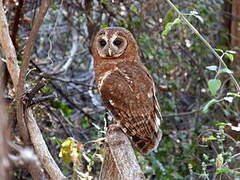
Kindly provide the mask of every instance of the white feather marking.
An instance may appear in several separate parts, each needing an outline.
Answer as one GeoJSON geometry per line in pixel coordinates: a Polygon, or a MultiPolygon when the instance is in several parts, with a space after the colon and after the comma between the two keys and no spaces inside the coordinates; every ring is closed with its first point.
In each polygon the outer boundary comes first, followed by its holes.
{"type": "Polygon", "coordinates": [[[160,125],[160,120],[156,114],[156,119],[155,120],[157,128],[158,129],[160,125]]]}
{"type": "Polygon", "coordinates": [[[148,98],[152,98],[153,96],[153,94],[151,90],[149,93],[147,93],[148,98]]]}
{"type": "Polygon", "coordinates": [[[117,32],[113,34],[109,41],[110,41],[110,44],[112,44],[114,40],[118,37],[117,32]]]}
{"type": "Polygon", "coordinates": [[[109,102],[113,107],[115,105],[113,101],[114,100],[109,100],[109,102]]]}
{"type": "Polygon", "coordinates": [[[100,82],[98,85],[98,89],[100,90],[102,86],[103,82],[112,72],[113,71],[107,71],[104,75],[99,78],[100,82]]]}

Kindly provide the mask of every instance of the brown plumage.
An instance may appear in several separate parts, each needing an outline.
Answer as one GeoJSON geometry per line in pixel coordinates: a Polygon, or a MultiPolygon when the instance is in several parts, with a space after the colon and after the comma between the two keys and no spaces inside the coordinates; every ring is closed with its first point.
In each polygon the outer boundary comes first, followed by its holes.
{"type": "Polygon", "coordinates": [[[138,46],[132,34],[126,29],[118,27],[110,27],[99,30],[93,42],[92,48],[92,52],[94,59],[94,67],[98,89],[101,95],[103,103],[112,114],[115,122],[121,126],[123,131],[130,137],[134,145],[141,153],[145,154],[157,147],[162,135],[160,128],[159,129],[161,116],[157,100],[155,96],[155,89],[153,81],[140,59],[138,52],[138,46]]]}

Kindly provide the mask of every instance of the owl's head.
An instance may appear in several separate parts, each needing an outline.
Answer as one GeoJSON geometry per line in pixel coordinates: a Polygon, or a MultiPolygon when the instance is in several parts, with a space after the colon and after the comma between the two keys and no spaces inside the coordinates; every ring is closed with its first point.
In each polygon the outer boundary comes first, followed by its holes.
{"type": "Polygon", "coordinates": [[[119,27],[109,27],[107,28],[101,29],[96,35],[94,40],[93,43],[92,48],[93,56],[102,58],[106,59],[109,58],[113,59],[114,58],[123,57],[127,54],[130,55],[129,53],[137,55],[138,48],[135,40],[132,34],[127,30],[123,28],[119,27]]]}

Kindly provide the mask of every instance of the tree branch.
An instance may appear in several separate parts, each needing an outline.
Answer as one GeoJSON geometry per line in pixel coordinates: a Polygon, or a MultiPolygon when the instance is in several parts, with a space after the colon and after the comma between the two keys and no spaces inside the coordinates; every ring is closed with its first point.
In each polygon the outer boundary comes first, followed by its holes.
{"type": "Polygon", "coordinates": [[[30,137],[33,143],[34,148],[44,168],[50,177],[54,180],[62,180],[67,178],[64,176],[59,168],[51,155],[43,138],[40,130],[33,115],[31,110],[28,110],[28,119],[27,124],[29,131],[30,137]]]}
{"type": "Polygon", "coordinates": [[[141,180],[145,179],[140,167],[138,163],[132,147],[130,142],[128,138],[120,129],[115,129],[117,130],[108,131],[106,139],[107,145],[110,146],[106,148],[105,156],[100,175],[100,180],[134,180],[141,180]]]}
{"type": "Polygon", "coordinates": [[[17,58],[14,46],[11,40],[9,33],[8,25],[3,6],[2,0],[0,0],[0,43],[2,47],[2,50],[6,58],[6,62],[8,70],[14,85],[15,91],[18,83],[19,71],[19,67],[17,64],[17,58]]]}
{"type": "Polygon", "coordinates": [[[27,144],[31,141],[29,141],[29,136],[25,120],[24,119],[24,105],[21,98],[24,91],[24,86],[27,72],[30,60],[30,56],[32,51],[37,34],[42,23],[45,15],[51,2],[51,0],[44,0],[41,5],[40,9],[36,18],[32,29],[24,50],[23,59],[23,63],[21,67],[20,73],[18,81],[16,98],[17,100],[17,117],[18,125],[20,130],[21,136],[22,137],[25,144],[27,144]]]}

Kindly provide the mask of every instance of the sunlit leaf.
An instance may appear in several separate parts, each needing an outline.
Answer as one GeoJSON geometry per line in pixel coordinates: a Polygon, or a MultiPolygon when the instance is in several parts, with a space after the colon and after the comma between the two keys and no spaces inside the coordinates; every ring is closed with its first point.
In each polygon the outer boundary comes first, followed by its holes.
{"type": "Polygon", "coordinates": [[[79,158],[80,160],[80,155],[78,142],[73,138],[71,137],[67,138],[61,145],[60,154],[59,152],[59,157],[63,159],[67,166],[71,162],[76,162],[79,158]]]}
{"type": "Polygon", "coordinates": [[[206,140],[217,140],[217,138],[213,136],[209,136],[211,137],[207,137],[206,140]]]}
{"type": "Polygon", "coordinates": [[[229,169],[217,169],[216,172],[216,174],[223,174],[221,173],[233,172],[229,169]]]}
{"type": "Polygon", "coordinates": [[[215,165],[217,169],[220,169],[222,167],[224,160],[222,154],[218,154],[216,158],[216,160],[215,165]]]}
{"type": "Polygon", "coordinates": [[[226,123],[217,123],[216,126],[223,127],[224,127],[229,124],[226,123]]]}
{"type": "Polygon", "coordinates": [[[225,53],[236,54],[236,51],[231,50],[227,50],[229,51],[225,51],[227,52],[225,53]]]}
{"type": "Polygon", "coordinates": [[[227,96],[229,97],[224,97],[224,100],[230,102],[228,103],[232,103],[234,98],[232,97],[227,96]]]}
{"type": "Polygon", "coordinates": [[[194,17],[196,17],[201,23],[205,23],[204,22],[203,18],[199,15],[194,15],[194,17]]]}
{"type": "Polygon", "coordinates": [[[210,100],[205,106],[204,106],[202,111],[204,112],[202,113],[207,113],[209,109],[209,107],[213,105],[214,103],[215,105],[218,101],[215,99],[210,100]]]}
{"type": "Polygon", "coordinates": [[[230,92],[231,93],[227,93],[227,97],[228,96],[240,97],[240,95],[238,93],[234,93],[230,92]]]}
{"type": "Polygon", "coordinates": [[[181,23],[183,21],[179,18],[177,18],[173,21],[173,25],[181,23]]]}
{"type": "Polygon", "coordinates": [[[227,68],[223,68],[225,69],[221,69],[220,68],[219,73],[225,73],[232,74],[234,72],[227,68]]]}
{"type": "Polygon", "coordinates": [[[221,86],[221,81],[217,79],[212,79],[208,81],[208,86],[210,91],[213,96],[215,96],[217,92],[221,86]]]}
{"type": "Polygon", "coordinates": [[[213,71],[217,71],[218,67],[215,65],[210,65],[212,66],[207,66],[206,69],[213,71]]]}
{"type": "Polygon", "coordinates": [[[215,51],[223,53],[223,50],[221,49],[215,48],[215,51]]]}
{"type": "Polygon", "coordinates": [[[226,55],[232,62],[234,59],[234,55],[229,53],[226,53],[226,55]]]}

